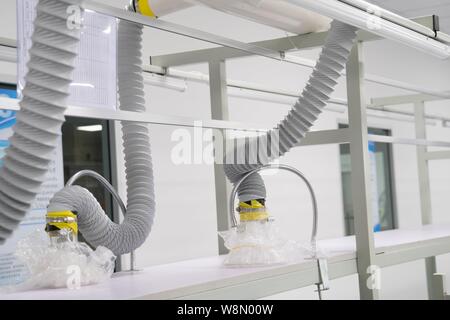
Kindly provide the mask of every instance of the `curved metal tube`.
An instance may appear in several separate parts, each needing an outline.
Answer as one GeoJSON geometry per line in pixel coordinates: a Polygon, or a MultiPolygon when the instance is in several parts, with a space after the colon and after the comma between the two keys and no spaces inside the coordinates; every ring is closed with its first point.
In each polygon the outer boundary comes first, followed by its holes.
{"type": "Polygon", "coordinates": [[[249,177],[255,174],[268,169],[279,169],[291,172],[295,174],[303,180],[306,184],[310,193],[312,201],[313,209],[313,222],[311,240],[312,247],[315,251],[317,238],[318,220],[318,210],[316,197],[313,189],[311,184],[302,172],[293,167],[287,165],[279,164],[270,164],[254,170],[248,173],[234,185],[234,187],[231,193],[229,205],[230,211],[230,215],[232,223],[232,227],[235,228],[239,225],[236,218],[234,206],[238,191],[241,184],[249,177]]]}
{"type": "Polygon", "coordinates": [[[124,203],[117,192],[114,188],[109,182],[109,181],[99,174],[98,173],[91,170],[83,170],[78,172],[70,178],[66,184],[66,187],[72,186],[76,181],[83,177],[90,177],[95,179],[102,184],[104,188],[108,190],[108,191],[113,197],[116,202],[124,215],[126,214],[126,207],[124,203]]]}

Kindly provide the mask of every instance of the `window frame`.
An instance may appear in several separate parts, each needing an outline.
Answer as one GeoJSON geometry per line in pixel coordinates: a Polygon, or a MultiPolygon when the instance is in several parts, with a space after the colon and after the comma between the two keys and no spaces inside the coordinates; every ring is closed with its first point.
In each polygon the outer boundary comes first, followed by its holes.
{"type": "MultiPolygon", "coordinates": [[[[391,200],[390,203],[392,214],[392,228],[385,230],[381,230],[380,232],[391,230],[395,230],[399,228],[398,219],[397,201],[394,159],[394,150],[393,145],[387,143],[375,142],[375,144],[382,144],[386,145],[388,150],[386,160],[389,174],[387,174],[388,178],[386,183],[389,187],[391,200]]],[[[340,163],[341,191],[342,206],[343,212],[344,232],[346,236],[354,235],[354,215],[349,220],[346,215],[344,197],[344,187],[342,177],[342,168],[341,157],[342,153],[340,144],[338,150],[338,155],[340,163]]],[[[369,122],[368,127],[369,130],[368,134],[381,135],[376,133],[370,132],[372,130],[380,130],[385,131],[387,136],[392,136],[393,128],[377,124],[370,124],[369,122]]],[[[337,129],[341,129],[348,128],[348,121],[337,121],[337,129]]]]}

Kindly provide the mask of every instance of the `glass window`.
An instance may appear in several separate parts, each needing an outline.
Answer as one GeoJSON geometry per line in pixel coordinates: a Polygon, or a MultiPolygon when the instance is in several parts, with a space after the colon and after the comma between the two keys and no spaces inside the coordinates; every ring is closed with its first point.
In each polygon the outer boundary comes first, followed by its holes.
{"type": "MultiPolygon", "coordinates": [[[[64,173],[64,177],[65,183],[76,173],[82,170],[91,170],[100,174],[111,182],[111,177],[109,125],[108,121],[104,120],[68,117],[62,128],[64,173]]],[[[76,184],[86,188],[94,195],[108,215],[112,218],[112,197],[95,179],[88,177],[82,177],[76,184]]]]}
{"type": "MultiPolygon", "coordinates": [[[[374,225],[373,230],[376,232],[395,229],[395,212],[393,186],[392,149],[390,144],[374,142],[369,142],[369,149],[371,176],[372,204],[373,219],[374,225]]],[[[350,145],[345,144],[340,146],[341,171],[342,179],[344,214],[346,235],[354,235],[354,215],[352,201],[350,145]]],[[[369,128],[369,134],[391,136],[390,130],[374,128],[369,128]]],[[[340,128],[344,128],[349,127],[346,125],[339,125],[340,128]]]]}

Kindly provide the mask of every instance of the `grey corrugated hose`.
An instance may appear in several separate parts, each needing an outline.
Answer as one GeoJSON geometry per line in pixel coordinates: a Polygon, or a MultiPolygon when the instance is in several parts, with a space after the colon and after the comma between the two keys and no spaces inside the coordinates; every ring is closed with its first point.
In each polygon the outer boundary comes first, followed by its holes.
{"type": "MultiPolygon", "coordinates": [[[[111,250],[114,254],[119,255],[131,252],[142,245],[150,233],[154,218],[155,208],[152,161],[148,126],[144,123],[122,121],[122,126],[127,184],[127,210],[124,220],[121,224],[114,223],[107,217],[95,198],[89,191],[79,186],[66,187],[55,195],[51,201],[48,210],[53,211],[69,210],[77,212],[79,229],[84,238],[92,245],[96,247],[101,245],[111,250]]],[[[141,45],[144,26],[128,22],[120,21],[118,32],[118,81],[120,109],[135,112],[145,112],[144,85],[142,70],[141,45]]]]}
{"type": "MultiPolygon", "coordinates": [[[[244,144],[235,144],[232,154],[227,155],[224,168],[227,177],[233,183],[240,181],[244,175],[273,161],[282,156],[301,141],[317,119],[328,101],[347,62],[355,41],[357,29],[352,26],[333,20],[330,31],[317,64],[302,94],[285,119],[274,129],[265,135],[247,139],[244,144]],[[237,160],[238,158],[243,159],[240,164],[237,160]]],[[[238,192],[240,201],[247,201],[266,198],[266,191],[264,183],[259,174],[254,174],[245,180],[240,186],[238,192]]]]}
{"type": "Polygon", "coordinates": [[[53,159],[55,150],[59,145],[62,124],[65,120],[64,113],[67,107],[67,100],[75,62],[80,33],[79,28],[68,28],[68,6],[80,4],[78,0],[40,0],[37,6],[37,15],[32,38],[33,42],[29,54],[28,71],[25,78],[26,82],[15,127],[0,173],[0,244],[10,237],[31,207],[45,180],[50,163],[53,159]]]}

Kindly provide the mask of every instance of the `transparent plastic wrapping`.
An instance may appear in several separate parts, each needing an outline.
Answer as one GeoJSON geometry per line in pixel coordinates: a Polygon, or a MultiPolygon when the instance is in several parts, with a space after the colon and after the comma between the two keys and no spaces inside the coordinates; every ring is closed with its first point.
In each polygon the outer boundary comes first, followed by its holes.
{"type": "Polygon", "coordinates": [[[110,278],[114,270],[116,257],[109,249],[100,246],[95,250],[91,249],[87,244],[70,240],[69,235],[69,231],[66,230],[68,237],[50,238],[46,232],[41,230],[37,230],[19,242],[16,249],[15,254],[19,261],[25,265],[28,275],[25,281],[15,286],[5,288],[1,291],[8,292],[31,290],[46,288],[62,288],[77,289],[80,287],[100,283],[110,278]]]}
{"type": "Polygon", "coordinates": [[[225,259],[224,264],[231,267],[253,267],[292,263],[306,259],[315,259],[321,257],[325,257],[325,253],[321,252],[316,246],[310,243],[304,244],[284,238],[273,220],[267,221],[255,221],[241,222],[237,228],[233,228],[228,231],[219,233],[225,242],[225,245],[230,251],[225,259]]]}

